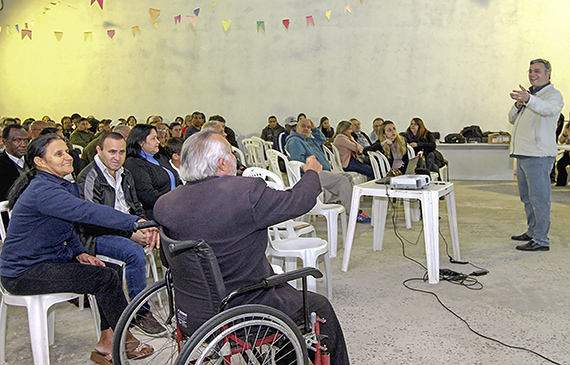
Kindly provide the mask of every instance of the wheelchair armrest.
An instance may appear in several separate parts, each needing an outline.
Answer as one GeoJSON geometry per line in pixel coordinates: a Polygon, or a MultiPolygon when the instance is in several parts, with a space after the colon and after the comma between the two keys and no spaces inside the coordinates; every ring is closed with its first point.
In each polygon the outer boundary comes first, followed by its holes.
{"type": "MultiPolygon", "coordinates": [[[[306,267],[282,274],[270,276],[259,283],[240,288],[233,291],[224,297],[220,303],[219,310],[220,311],[224,310],[228,303],[236,297],[243,294],[276,286],[283,283],[301,278],[305,278],[310,275],[316,278],[321,278],[323,275],[318,269],[310,267],[306,267]]],[[[305,286],[306,282],[304,280],[303,285],[305,286]]]]}
{"type": "Polygon", "coordinates": [[[149,221],[138,221],[134,223],[134,230],[137,231],[141,229],[149,228],[154,227],[158,227],[159,225],[156,221],[152,220],[147,220],[149,221]]]}
{"type": "Polygon", "coordinates": [[[191,249],[198,248],[196,247],[201,248],[200,245],[201,246],[206,242],[203,240],[188,240],[186,241],[182,241],[174,243],[169,243],[168,246],[168,250],[170,254],[175,255],[184,251],[191,249]]]}

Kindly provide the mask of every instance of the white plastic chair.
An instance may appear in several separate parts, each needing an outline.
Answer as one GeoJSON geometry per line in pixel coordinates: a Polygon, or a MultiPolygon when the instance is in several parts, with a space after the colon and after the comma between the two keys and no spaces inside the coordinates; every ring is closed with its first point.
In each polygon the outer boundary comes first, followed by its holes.
{"type": "Polygon", "coordinates": [[[271,171],[280,176],[282,176],[282,173],[279,164],[279,160],[282,160],[285,167],[289,160],[287,156],[287,155],[284,154],[276,150],[272,149],[267,149],[266,152],[269,164],[271,171]]]}
{"type": "MultiPolygon", "coordinates": [[[[7,306],[19,306],[27,308],[31,345],[34,364],[50,364],[49,355],[49,346],[54,344],[55,313],[51,307],[55,304],[65,302],[74,299],[79,299],[80,294],[70,293],[59,293],[36,295],[16,295],[10,294],[0,283],[0,290],[2,297],[0,304],[0,363],[5,364],[5,349],[7,318],[7,306]]],[[[90,300],[97,337],[100,338],[100,330],[99,315],[95,298],[90,295],[89,300],[90,300]]],[[[0,203],[0,212],[9,212],[7,200],[0,203]]],[[[3,230],[0,231],[2,242],[6,237],[6,232],[3,230]]],[[[0,225],[4,225],[0,215],[0,225]]]]}
{"type": "Polygon", "coordinates": [[[251,138],[242,140],[242,144],[243,144],[248,162],[247,166],[254,167],[265,167],[264,149],[263,144],[256,140],[253,139],[257,137],[253,137],[251,138]]]}
{"type": "MultiPolygon", "coordinates": [[[[316,205],[306,215],[320,215],[325,217],[327,221],[327,225],[329,248],[329,253],[330,257],[337,257],[338,226],[338,219],[341,219],[343,243],[347,230],[347,222],[346,209],[341,204],[326,204],[322,202],[322,193],[317,199],[316,205]]],[[[287,165],[287,173],[291,187],[301,179],[300,168],[303,164],[298,161],[289,161],[287,165]]]]}
{"type": "MultiPolygon", "coordinates": [[[[286,190],[283,181],[279,175],[264,169],[255,167],[251,167],[244,171],[242,176],[251,177],[258,177],[263,179],[269,187],[278,190],[286,190]]],[[[314,237],[316,237],[316,232],[313,226],[305,222],[292,220],[290,225],[286,225],[285,222],[276,225],[280,233],[281,237],[296,236],[301,236],[306,234],[310,234],[314,237]],[[293,228],[293,232],[288,230],[293,228]]]]}
{"type": "Polygon", "coordinates": [[[251,139],[255,146],[257,154],[259,155],[259,159],[261,163],[260,167],[267,168],[268,166],[268,162],[266,158],[266,151],[268,147],[267,141],[255,136],[252,136],[251,139]]]}
{"type": "Polygon", "coordinates": [[[79,150],[79,151],[80,156],[83,152],[83,150],[84,148],[80,145],[72,145],[73,149],[79,150]]]}
{"type": "MultiPolygon", "coordinates": [[[[375,176],[376,179],[380,179],[386,176],[389,171],[391,170],[391,166],[387,158],[381,153],[377,151],[368,151],[368,152],[375,176]]],[[[411,206],[409,199],[404,199],[403,202],[404,206],[405,220],[407,229],[412,229],[412,221],[419,221],[419,208],[414,207],[413,212],[411,206]]],[[[372,204],[376,204],[376,199],[374,199],[372,204]]]]}
{"type": "Polygon", "coordinates": [[[415,149],[408,144],[406,144],[407,148],[408,159],[410,160],[414,157],[416,156],[415,149]]]}
{"type": "Polygon", "coordinates": [[[238,158],[243,165],[245,166],[247,165],[247,161],[245,156],[243,152],[238,148],[234,146],[231,146],[232,150],[232,152],[238,156],[238,158]]]}
{"type": "Polygon", "coordinates": [[[336,146],[332,145],[332,150],[327,147],[323,144],[322,148],[326,155],[327,159],[331,165],[331,171],[333,172],[349,174],[352,178],[354,184],[358,184],[362,183],[366,181],[366,176],[356,172],[352,171],[344,171],[341,161],[340,157],[340,153],[336,146]]]}

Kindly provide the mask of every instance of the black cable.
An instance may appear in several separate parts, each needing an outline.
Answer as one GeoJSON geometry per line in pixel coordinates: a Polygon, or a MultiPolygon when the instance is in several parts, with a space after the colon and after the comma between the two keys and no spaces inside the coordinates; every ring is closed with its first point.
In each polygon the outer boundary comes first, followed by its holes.
{"type": "Polygon", "coordinates": [[[554,364],[561,365],[561,364],[533,350],[523,347],[510,345],[492,337],[483,334],[473,329],[469,323],[444,304],[436,293],[429,291],[412,287],[408,285],[408,282],[415,281],[420,281],[425,282],[427,278],[412,278],[404,280],[403,284],[406,288],[410,290],[433,295],[440,304],[442,306],[448,311],[465,324],[470,331],[479,336],[485,339],[492,341],[509,348],[526,351],[530,353],[534,354],[549,362],[554,364]]]}

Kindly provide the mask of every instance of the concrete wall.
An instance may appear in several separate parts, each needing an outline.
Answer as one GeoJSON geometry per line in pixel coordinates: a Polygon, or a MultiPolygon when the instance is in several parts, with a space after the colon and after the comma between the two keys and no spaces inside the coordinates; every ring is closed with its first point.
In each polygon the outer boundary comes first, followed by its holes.
{"type": "Polygon", "coordinates": [[[280,0],[217,1],[213,9],[210,0],[130,1],[105,0],[103,10],[88,0],[55,0],[56,6],[48,0],[4,0],[4,9],[0,14],[0,115],[40,118],[45,113],[58,120],[62,115],[76,112],[114,119],[134,113],[141,122],[150,114],[162,114],[167,120],[199,110],[207,115],[222,114],[239,134],[259,133],[271,113],[280,119],[303,112],[314,119],[328,114],[334,127],[342,119],[358,117],[368,131],[373,117],[380,116],[394,120],[399,130],[405,129],[413,116],[422,116],[429,129],[449,133],[471,124],[479,124],[484,129],[511,130],[505,116],[511,104],[508,93],[520,83],[528,87],[527,71],[529,59],[541,57],[551,60],[553,67],[553,82],[566,96],[570,85],[568,11],[567,0],[534,1],[522,0],[399,0],[389,1],[367,0],[280,0]],[[196,29],[186,25],[185,15],[193,15],[194,8],[200,8],[196,29]],[[15,23],[22,29],[27,21],[33,40],[21,38],[14,28],[15,23]],[[161,10],[156,29],[151,23],[148,10],[152,7],[161,10]],[[265,32],[257,32],[255,23],[260,20],[265,21],[265,32]],[[132,37],[131,26],[139,25],[142,34],[132,37]],[[232,20],[229,31],[224,32],[222,20],[232,20]],[[93,31],[92,40],[84,41],[84,31],[93,31]],[[58,43],[53,31],[63,31],[63,38],[58,43]],[[315,25],[307,26],[305,18],[313,15],[315,25]],[[113,40],[105,32],[111,28],[117,31],[113,40]],[[290,18],[289,31],[282,24],[283,18],[290,18]],[[175,25],[174,16],[181,14],[182,22],[175,25]],[[343,14],[347,2],[353,12],[343,14]],[[324,14],[329,9],[332,14],[329,22],[324,14]]]}

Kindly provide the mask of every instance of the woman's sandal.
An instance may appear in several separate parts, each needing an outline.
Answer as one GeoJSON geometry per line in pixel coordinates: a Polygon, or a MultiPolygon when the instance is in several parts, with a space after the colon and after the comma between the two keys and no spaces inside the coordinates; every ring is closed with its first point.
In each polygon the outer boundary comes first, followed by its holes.
{"type": "Polygon", "coordinates": [[[113,365],[111,353],[106,355],[97,351],[92,351],[91,354],[90,359],[94,362],[103,365],[113,365]]]}
{"type": "Polygon", "coordinates": [[[154,348],[151,345],[140,343],[139,344],[135,349],[129,350],[127,351],[127,355],[128,359],[141,359],[145,358],[149,356],[154,352],[154,348]]]}

